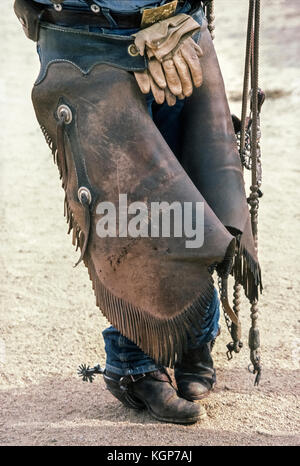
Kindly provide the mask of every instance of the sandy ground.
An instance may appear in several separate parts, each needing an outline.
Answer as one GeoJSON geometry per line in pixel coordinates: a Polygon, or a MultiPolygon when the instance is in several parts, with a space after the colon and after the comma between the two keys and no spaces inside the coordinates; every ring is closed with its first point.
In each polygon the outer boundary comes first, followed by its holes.
{"type": "MultiPolygon", "coordinates": [[[[83,384],[75,374],[78,363],[105,363],[105,356],[101,334],[107,323],[96,306],[85,267],[72,268],[77,256],[66,233],[66,225],[63,215],[63,195],[57,172],[35,118],[30,99],[31,86],[39,70],[34,44],[26,39],[12,12],[12,0],[1,0],[0,32],[1,36],[0,114],[1,170],[1,309],[0,336],[0,445],[299,445],[299,386],[296,381],[299,374],[299,293],[300,289],[299,198],[299,73],[300,5],[298,0],[271,0],[264,2],[261,59],[261,83],[269,97],[263,109],[263,144],[264,194],[260,211],[260,252],[265,288],[260,304],[260,323],[264,372],[260,388],[253,387],[253,376],[247,372],[248,352],[247,347],[229,363],[225,355],[225,345],[230,340],[223,321],[223,332],[216,345],[214,353],[218,376],[218,389],[204,402],[208,415],[205,421],[192,426],[177,426],[156,422],[146,413],[136,413],[125,408],[106,391],[101,376],[92,384],[83,384]]],[[[218,0],[216,43],[233,111],[239,113],[242,78],[247,0],[218,0]]],[[[249,323],[249,308],[244,300],[242,313],[244,340],[246,344],[249,323]]]]}

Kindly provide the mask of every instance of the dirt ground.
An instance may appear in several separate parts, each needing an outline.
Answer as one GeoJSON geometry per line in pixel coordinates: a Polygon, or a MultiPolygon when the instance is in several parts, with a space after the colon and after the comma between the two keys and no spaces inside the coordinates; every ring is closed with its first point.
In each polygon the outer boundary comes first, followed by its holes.
{"type": "MultiPolygon", "coordinates": [[[[300,292],[299,195],[299,82],[300,0],[271,0],[263,3],[261,50],[261,86],[266,90],[268,98],[263,109],[262,144],[264,179],[259,221],[260,236],[259,245],[265,288],[260,304],[260,321],[263,367],[263,377],[259,388],[253,386],[253,376],[247,370],[248,361],[247,336],[249,325],[249,307],[244,299],[242,311],[244,350],[228,363],[224,348],[230,339],[222,320],[223,333],[216,343],[214,354],[219,386],[204,402],[208,416],[204,421],[192,426],[178,426],[156,422],[145,412],[138,413],[125,408],[106,391],[101,376],[93,384],[81,383],[75,371],[81,362],[105,364],[105,356],[101,332],[107,324],[96,306],[86,270],[83,265],[73,269],[77,256],[66,233],[67,228],[63,214],[63,194],[55,167],[35,118],[30,99],[31,88],[39,69],[34,43],[26,39],[12,11],[12,0],[1,0],[0,150],[1,178],[1,310],[0,333],[0,445],[187,445],[299,445],[299,364],[300,349],[299,322],[300,292]]],[[[247,0],[216,0],[216,44],[233,113],[239,113],[242,78],[247,8],[247,0]]]]}

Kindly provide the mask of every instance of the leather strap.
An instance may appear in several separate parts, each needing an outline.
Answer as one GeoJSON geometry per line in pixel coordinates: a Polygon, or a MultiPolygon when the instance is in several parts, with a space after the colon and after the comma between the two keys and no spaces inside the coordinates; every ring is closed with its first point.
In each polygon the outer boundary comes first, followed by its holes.
{"type": "Polygon", "coordinates": [[[129,386],[133,383],[135,383],[143,379],[148,375],[157,380],[163,382],[167,382],[171,384],[172,386],[172,381],[168,373],[165,368],[161,368],[160,370],[153,371],[151,372],[134,375],[129,375],[122,377],[119,381],[119,385],[121,389],[126,390],[127,390],[129,386]]]}
{"type": "MultiPolygon", "coordinates": [[[[111,26],[108,18],[103,14],[101,10],[97,13],[87,11],[69,10],[65,10],[57,11],[52,8],[44,10],[43,17],[43,21],[55,24],[58,23],[63,23],[66,27],[71,27],[78,24],[102,27],[106,28],[111,26]]],[[[110,10],[110,15],[115,23],[117,28],[140,28],[142,19],[142,12],[137,12],[129,14],[115,12],[110,10]]],[[[190,14],[197,10],[200,6],[200,1],[191,1],[192,9],[190,14]]],[[[185,0],[180,0],[177,5],[185,5],[185,0]]]]}
{"type": "MultiPolygon", "coordinates": [[[[55,10],[51,9],[47,9],[44,13],[43,18],[44,21],[55,24],[59,23],[63,23],[66,27],[71,27],[78,24],[102,27],[106,28],[110,26],[109,20],[100,12],[97,14],[91,13],[87,11],[63,10],[59,12],[55,10]]],[[[118,28],[139,28],[141,21],[141,17],[140,13],[138,13],[127,15],[123,15],[116,13],[110,13],[112,17],[116,23],[118,28]]]]}

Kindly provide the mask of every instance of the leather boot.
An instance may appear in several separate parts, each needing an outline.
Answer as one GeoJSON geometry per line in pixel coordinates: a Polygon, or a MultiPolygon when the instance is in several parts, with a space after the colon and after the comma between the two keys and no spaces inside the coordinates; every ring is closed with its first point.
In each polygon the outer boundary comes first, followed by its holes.
{"type": "Polygon", "coordinates": [[[175,378],[177,385],[179,395],[187,400],[194,401],[199,400],[208,395],[213,388],[216,382],[216,374],[213,365],[213,360],[211,356],[212,342],[210,342],[197,347],[199,348],[189,350],[183,357],[181,363],[175,365],[175,378]]]}
{"type": "Polygon", "coordinates": [[[190,402],[178,397],[177,393],[166,370],[162,369],[156,371],[137,375],[125,376],[123,377],[105,370],[104,379],[109,391],[127,407],[140,410],[147,409],[150,415],[159,421],[182,424],[192,424],[205,417],[206,415],[205,409],[201,405],[190,402]]]}

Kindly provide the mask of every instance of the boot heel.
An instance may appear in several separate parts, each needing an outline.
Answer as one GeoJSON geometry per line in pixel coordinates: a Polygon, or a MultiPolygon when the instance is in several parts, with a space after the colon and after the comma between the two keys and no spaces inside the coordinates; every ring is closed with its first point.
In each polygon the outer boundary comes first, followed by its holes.
{"type": "Polygon", "coordinates": [[[115,397],[120,401],[121,401],[124,406],[138,410],[142,410],[146,408],[145,404],[129,393],[128,390],[121,389],[118,382],[108,377],[104,374],[104,379],[107,388],[112,394],[115,397]]]}

